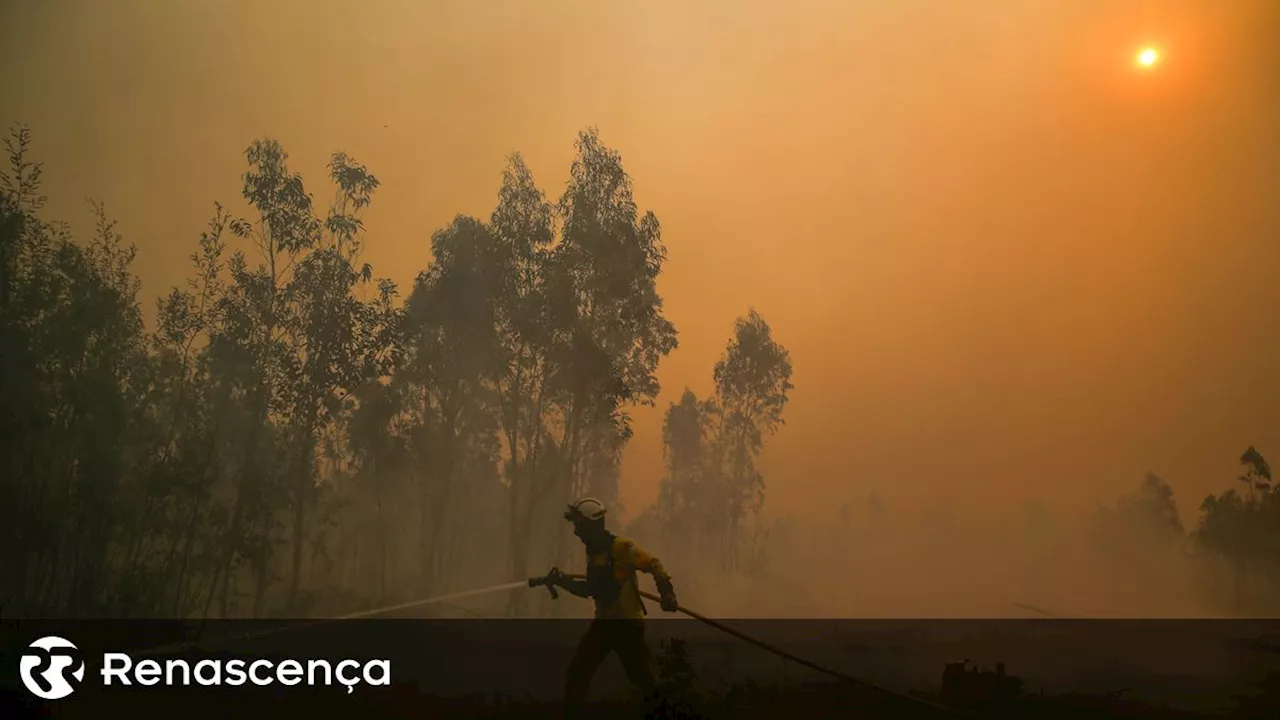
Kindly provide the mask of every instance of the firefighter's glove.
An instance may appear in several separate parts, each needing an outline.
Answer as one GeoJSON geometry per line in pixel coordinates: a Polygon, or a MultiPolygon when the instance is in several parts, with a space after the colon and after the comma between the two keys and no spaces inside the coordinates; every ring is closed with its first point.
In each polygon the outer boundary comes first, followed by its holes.
{"type": "Polygon", "coordinates": [[[546,577],[549,584],[560,587],[564,587],[565,580],[565,576],[563,572],[556,567],[551,568],[546,577]]]}
{"type": "Polygon", "coordinates": [[[660,577],[656,583],[659,591],[660,601],[660,607],[667,612],[674,612],[678,610],[678,605],[673,585],[670,579],[666,577],[660,577]]]}

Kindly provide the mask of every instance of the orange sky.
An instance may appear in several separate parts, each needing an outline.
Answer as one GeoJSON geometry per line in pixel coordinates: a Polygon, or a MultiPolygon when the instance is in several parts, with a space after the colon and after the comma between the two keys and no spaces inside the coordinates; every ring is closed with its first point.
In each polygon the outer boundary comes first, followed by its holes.
{"type": "Polygon", "coordinates": [[[256,136],[280,139],[323,203],[322,168],[330,152],[343,149],[371,168],[383,182],[369,215],[367,261],[405,286],[426,262],[429,234],[459,212],[488,217],[507,152],[521,150],[550,195],[563,187],[576,131],[592,124],[622,153],[642,203],[661,218],[670,258],[661,286],[682,345],[662,366],[659,409],[636,411],[637,434],[626,455],[623,495],[632,512],[653,499],[661,472],[660,410],[687,385],[703,393],[735,317],[756,306],[794,356],[796,388],[786,427],[766,451],[769,505],[778,512],[827,514],[876,490],[891,502],[928,495],[963,504],[1043,500],[1076,507],[1128,491],[1147,469],[1169,478],[1189,514],[1204,494],[1228,486],[1245,445],[1280,453],[1274,414],[1280,397],[1279,284],[1270,276],[1280,257],[1280,7],[1274,0],[1173,2],[1105,0],[865,1],[539,2],[88,0],[81,2],[8,2],[0,10],[0,120],[31,124],[45,165],[49,215],[88,229],[85,197],[101,198],[137,247],[146,300],[178,282],[215,199],[237,209],[243,149],[256,136]],[[1154,72],[1136,72],[1133,55],[1148,42],[1163,50],[1154,72]]]}

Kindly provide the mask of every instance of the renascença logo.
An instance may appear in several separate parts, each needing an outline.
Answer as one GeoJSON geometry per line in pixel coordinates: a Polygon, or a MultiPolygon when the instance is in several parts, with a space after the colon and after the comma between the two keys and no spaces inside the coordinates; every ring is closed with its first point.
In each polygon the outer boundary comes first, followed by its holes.
{"type": "Polygon", "coordinates": [[[267,686],[277,683],[288,686],[295,686],[304,683],[309,686],[338,684],[346,687],[349,695],[360,682],[371,685],[390,685],[390,662],[381,658],[363,663],[348,659],[336,663],[315,659],[304,661],[286,659],[277,663],[264,659],[247,660],[241,659],[220,660],[206,659],[193,663],[180,659],[171,659],[163,662],[147,659],[135,663],[129,655],[122,653],[106,653],[103,657],[101,675],[104,686],[137,684],[145,686],[165,685],[170,686],[195,684],[203,686],[241,686],[249,683],[259,686],[267,686]]]}
{"type": "Polygon", "coordinates": [[[23,683],[29,691],[41,699],[50,700],[62,699],[72,694],[84,677],[85,665],[77,646],[61,637],[47,636],[32,642],[20,661],[20,674],[23,683]]]}
{"type": "MultiPolygon", "coordinates": [[[[99,673],[104,686],[217,686],[270,685],[345,686],[349,695],[357,684],[389,686],[391,677],[390,662],[384,658],[360,662],[349,659],[333,662],[321,659],[301,660],[286,659],[275,662],[261,658],[203,659],[194,662],[182,659],[155,660],[145,659],[137,661],[126,653],[109,652],[103,654],[99,673]]],[[[23,683],[37,697],[47,700],[57,700],[71,695],[85,676],[85,664],[77,647],[62,637],[48,636],[33,642],[21,659],[20,670],[23,683]]]]}

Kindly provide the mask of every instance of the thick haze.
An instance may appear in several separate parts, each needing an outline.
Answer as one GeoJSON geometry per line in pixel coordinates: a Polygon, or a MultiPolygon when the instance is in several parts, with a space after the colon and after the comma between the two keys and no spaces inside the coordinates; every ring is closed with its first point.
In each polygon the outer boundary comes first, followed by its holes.
{"type": "Polygon", "coordinates": [[[578,130],[593,124],[623,156],[641,204],[661,218],[670,260],[659,284],[682,345],[658,370],[664,389],[657,409],[639,409],[623,472],[623,497],[631,514],[653,501],[662,472],[660,413],[687,386],[703,394],[736,318],[754,305],[794,357],[796,387],[785,427],[764,454],[769,506],[776,513],[826,516],[876,490],[891,505],[928,495],[963,506],[1020,505],[1030,498],[1078,508],[1131,491],[1148,469],[1170,480],[1189,521],[1202,496],[1230,486],[1241,449],[1275,451],[1280,379],[1280,285],[1273,276],[1280,262],[1280,4],[1271,0],[1216,2],[1039,1],[763,2],[246,2],[28,2],[9,0],[0,12],[0,118],[30,124],[47,171],[48,216],[92,220],[79,198],[100,198],[134,244],[146,301],[184,279],[194,242],[218,199],[239,213],[243,149],[257,136],[279,139],[318,196],[327,193],[322,164],[338,149],[367,164],[383,183],[368,215],[368,262],[406,288],[428,259],[428,236],[460,212],[486,217],[494,204],[505,154],[520,150],[549,195],[560,194],[578,130]],[[1149,42],[1164,53],[1154,70],[1137,72],[1132,57],[1149,42]]]}

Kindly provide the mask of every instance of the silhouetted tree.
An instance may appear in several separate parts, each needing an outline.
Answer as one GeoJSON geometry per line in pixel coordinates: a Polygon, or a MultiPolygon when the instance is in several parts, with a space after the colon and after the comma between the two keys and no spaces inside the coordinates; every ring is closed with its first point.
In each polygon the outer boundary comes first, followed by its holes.
{"type": "Polygon", "coordinates": [[[492,384],[500,372],[502,357],[498,341],[497,306],[504,281],[494,238],[480,221],[460,217],[432,238],[433,263],[418,278],[406,307],[410,354],[402,372],[416,409],[416,463],[420,476],[422,592],[434,593],[445,570],[449,525],[457,483],[463,467],[476,449],[483,449],[482,454],[491,467],[499,463],[494,445],[498,428],[492,384]]]}
{"type": "Polygon", "coordinates": [[[320,534],[311,521],[334,468],[322,467],[327,445],[349,410],[346,395],[387,371],[393,285],[384,282],[370,302],[356,298],[372,271],[355,265],[361,242],[361,214],[378,182],[348,156],[334,155],[328,169],[339,191],[324,222],[314,216],[310,198],[277,142],[259,141],[250,145],[243,194],[257,217],[253,223],[233,218],[219,206],[192,256],[193,274],[186,289],[175,289],[160,299],[154,333],[145,332],[137,300],[139,285],[129,268],[134,254],[98,204],[96,236],[79,246],[63,227],[40,221],[39,166],[27,159],[30,133],[18,127],[9,139],[11,171],[4,176],[0,327],[4,341],[4,461],[11,470],[3,486],[8,531],[24,550],[0,556],[7,606],[19,613],[185,615],[195,612],[231,614],[241,580],[252,581],[250,613],[262,614],[273,582],[283,574],[289,584],[281,606],[295,608],[305,579],[304,550],[320,534]],[[257,251],[257,267],[239,250],[227,256],[228,234],[246,239],[257,251]],[[276,562],[276,548],[289,542],[293,550],[284,566],[276,562]]]}
{"type": "Polygon", "coordinates": [[[725,513],[717,511],[717,503],[721,501],[717,484],[718,477],[711,445],[714,441],[714,406],[707,401],[700,401],[692,391],[686,389],[678,403],[672,403],[666,412],[663,425],[663,444],[667,473],[661,484],[656,508],[664,524],[663,530],[683,539],[697,552],[707,552],[709,541],[722,535],[728,523],[725,513]]]}
{"type": "MultiPolygon", "coordinates": [[[[770,327],[754,309],[745,317],[737,321],[733,337],[713,373],[716,391],[715,403],[718,415],[717,449],[728,507],[729,529],[727,538],[730,548],[736,548],[742,523],[748,515],[759,511],[763,502],[765,480],[755,465],[766,436],[774,433],[783,422],[782,413],[790,396],[792,368],[789,353],[773,339],[770,327]]],[[[730,550],[730,563],[734,562],[735,550],[730,550]]]]}
{"type": "Polygon", "coordinates": [[[29,159],[30,133],[17,126],[5,141],[11,169],[0,177],[0,449],[3,555],[0,559],[0,584],[6,616],[29,614],[95,615],[108,613],[128,589],[122,579],[133,548],[121,530],[140,521],[144,490],[130,480],[146,475],[155,462],[156,429],[145,402],[151,372],[137,299],[138,283],[130,268],[135,250],[125,243],[101,205],[92,205],[97,222],[94,236],[85,245],[76,244],[65,227],[44,222],[37,216],[45,201],[40,191],[41,166],[29,159]]]}
{"type": "MultiPolygon", "coordinates": [[[[616,488],[600,487],[600,481],[615,477],[620,448],[631,436],[628,405],[651,405],[660,388],[655,374],[658,362],[677,346],[675,327],[663,316],[663,303],[655,285],[666,258],[658,220],[651,212],[641,215],[633,199],[631,181],[622,166],[619,153],[603,145],[594,129],[580,134],[567,188],[558,205],[562,233],[549,258],[549,305],[554,318],[551,356],[557,369],[551,376],[547,429],[556,445],[559,463],[557,498],[565,503],[589,490],[593,479],[600,494],[616,497],[616,488]]],[[[569,530],[562,522],[557,525],[555,560],[568,560],[569,530]]]]}
{"type": "Polygon", "coordinates": [[[1256,493],[1268,493],[1272,488],[1272,480],[1269,465],[1263,457],[1254,447],[1250,446],[1241,456],[1240,463],[1246,470],[1238,479],[1245,484],[1251,497],[1256,493]]]}
{"type": "MultiPolygon", "coordinates": [[[[657,510],[665,529],[732,569],[736,566],[741,551],[748,550],[750,557],[760,560],[765,537],[744,538],[741,533],[744,522],[760,513],[764,496],[764,478],[755,465],[766,438],[782,424],[782,413],[790,396],[792,368],[788,352],[773,339],[769,325],[753,310],[736,322],[734,334],[713,372],[716,391],[713,399],[701,402],[690,390],[668,408],[664,424],[664,443],[668,473],[662,484],[657,510]]],[[[767,534],[767,527],[760,523],[756,531],[767,534]]]]}
{"type": "Polygon", "coordinates": [[[1202,548],[1226,561],[1232,576],[1232,596],[1236,611],[1248,614],[1274,612],[1280,605],[1280,495],[1271,481],[1269,465],[1263,456],[1253,447],[1249,447],[1239,459],[1244,471],[1238,479],[1246,485],[1244,496],[1233,490],[1207,497],[1201,505],[1201,516],[1196,536],[1202,548]]]}

